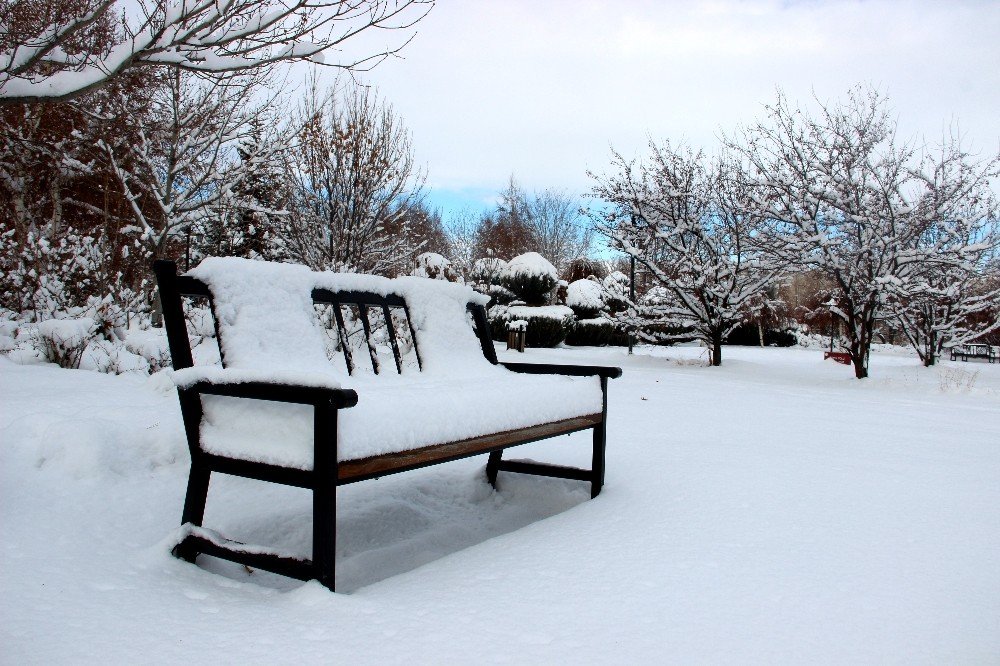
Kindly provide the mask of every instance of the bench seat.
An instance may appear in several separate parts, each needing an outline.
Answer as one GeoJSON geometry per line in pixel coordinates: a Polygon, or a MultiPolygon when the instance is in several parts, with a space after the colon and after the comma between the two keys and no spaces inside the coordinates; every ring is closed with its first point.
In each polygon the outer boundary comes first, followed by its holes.
{"type": "MultiPolygon", "coordinates": [[[[343,386],[357,391],[358,405],[341,413],[338,424],[338,461],[354,460],[463,440],[583,416],[601,415],[603,395],[599,378],[518,374],[497,366],[476,376],[390,377],[344,382],[343,386]]],[[[221,456],[307,470],[313,467],[313,410],[311,406],[217,396],[204,396],[200,443],[206,452],[221,456]]]]}

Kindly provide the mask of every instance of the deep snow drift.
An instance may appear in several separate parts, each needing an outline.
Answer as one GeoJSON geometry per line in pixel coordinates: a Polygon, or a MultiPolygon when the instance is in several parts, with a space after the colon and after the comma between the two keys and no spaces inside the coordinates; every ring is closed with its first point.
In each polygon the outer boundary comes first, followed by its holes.
{"type": "MultiPolygon", "coordinates": [[[[445,660],[530,663],[717,662],[834,662],[981,663],[996,660],[1000,646],[1000,365],[948,362],[928,370],[907,354],[874,354],[871,380],[855,381],[850,368],[823,361],[820,350],[727,348],[723,367],[706,368],[701,348],[641,349],[631,358],[621,349],[530,350],[516,360],[621,365],[626,373],[610,387],[607,482],[601,497],[589,502],[586,484],[501,473],[498,494],[484,482],[482,457],[341,488],[339,496],[338,593],[208,559],[199,568],[169,557],[166,546],[179,521],[188,464],[171,381],[0,363],[0,653],[6,663],[247,662],[439,663],[445,660]]],[[[219,475],[213,478],[205,524],[238,538],[305,554],[309,551],[309,493],[219,475]]],[[[523,447],[516,455],[583,466],[589,462],[589,436],[581,434],[523,447]]]]}

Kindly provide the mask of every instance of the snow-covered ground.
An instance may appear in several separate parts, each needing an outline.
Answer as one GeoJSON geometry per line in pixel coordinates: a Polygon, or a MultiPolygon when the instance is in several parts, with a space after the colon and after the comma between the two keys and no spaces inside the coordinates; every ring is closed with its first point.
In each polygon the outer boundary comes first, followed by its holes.
{"type": "MultiPolygon", "coordinates": [[[[530,350],[517,360],[621,365],[626,375],[610,385],[607,486],[593,502],[583,484],[505,474],[495,494],[483,480],[484,459],[472,459],[345,487],[339,493],[338,585],[343,594],[212,560],[197,567],[171,558],[167,546],[179,519],[188,469],[175,393],[165,378],[116,377],[39,365],[19,366],[0,358],[0,661],[7,663],[339,663],[651,663],[996,663],[1000,650],[1000,364],[946,362],[926,370],[908,353],[875,353],[870,381],[854,381],[850,368],[823,361],[819,350],[726,347],[722,368],[703,366],[704,349],[639,349],[631,358],[619,349],[530,350]]],[[[307,554],[310,496],[304,491],[219,476],[213,480],[206,523],[233,537],[307,554]]],[[[522,447],[522,456],[586,466],[590,439],[585,433],[522,447]]]]}

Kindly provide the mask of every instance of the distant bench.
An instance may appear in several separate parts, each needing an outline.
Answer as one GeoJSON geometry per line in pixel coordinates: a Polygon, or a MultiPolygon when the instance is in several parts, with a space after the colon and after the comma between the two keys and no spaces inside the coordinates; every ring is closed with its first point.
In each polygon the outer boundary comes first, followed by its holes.
{"type": "MultiPolygon", "coordinates": [[[[303,580],[317,579],[332,591],[335,587],[336,492],[337,486],[487,453],[486,478],[495,488],[500,471],[587,481],[595,498],[604,484],[608,379],[621,376],[619,367],[498,363],[482,302],[462,302],[453,312],[421,312],[427,304],[409,302],[407,293],[474,294],[455,285],[391,281],[379,277],[315,273],[323,284],[312,289],[311,300],[317,309],[323,308],[344,358],[343,386],[316,381],[297,383],[282,380],[283,368],[230,368],[229,357],[247,353],[231,328],[243,310],[257,307],[253,298],[242,305],[220,301],[209,282],[178,273],[173,262],[158,261],[154,265],[192,463],[182,519],[185,528],[173,554],[190,562],[202,553],[303,580]],[[310,489],[313,495],[313,543],[311,560],[293,557],[265,547],[243,545],[202,527],[211,472],[219,472],[310,489]],[[590,470],[501,458],[506,448],[583,430],[593,431],[590,470]],[[183,297],[207,299],[214,316],[223,367],[195,368],[185,321],[183,297]],[[219,399],[238,402],[247,400],[301,405],[287,415],[287,432],[279,428],[277,440],[259,442],[257,418],[266,408],[210,402],[219,399]],[[426,365],[442,364],[442,353],[477,348],[473,371],[464,366],[453,376],[441,370],[425,383],[426,365]],[[564,413],[562,417],[498,427],[518,414],[564,413]],[[461,434],[427,442],[437,430],[461,434]],[[405,355],[412,351],[409,368],[405,355]]],[[[250,290],[271,291],[282,271],[302,277],[290,268],[244,260],[211,259],[193,273],[224,276],[231,267],[250,290]]],[[[299,311],[287,308],[291,315],[274,312],[275,328],[299,311]]],[[[263,301],[280,311],[285,304],[279,294],[263,301]]],[[[262,346],[275,336],[271,330],[261,332],[262,346]]]]}
{"type": "Polygon", "coordinates": [[[998,358],[998,347],[985,344],[963,344],[952,347],[950,351],[950,357],[952,361],[960,359],[965,362],[970,358],[985,358],[991,363],[995,363],[998,358]]]}

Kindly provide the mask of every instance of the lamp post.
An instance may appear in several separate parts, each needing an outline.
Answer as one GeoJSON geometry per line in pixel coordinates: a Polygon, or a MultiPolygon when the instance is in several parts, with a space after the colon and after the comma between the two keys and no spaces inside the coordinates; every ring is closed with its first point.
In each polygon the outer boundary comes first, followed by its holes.
{"type": "MultiPolygon", "coordinates": [[[[635,300],[635,256],[630,254],[630,303],[634,304],[635,300]]],[[[628,338],[629,344],[628,354],[632,356],[633,352],[634,338],[633,333],[630,329],[628,338]]]]}

